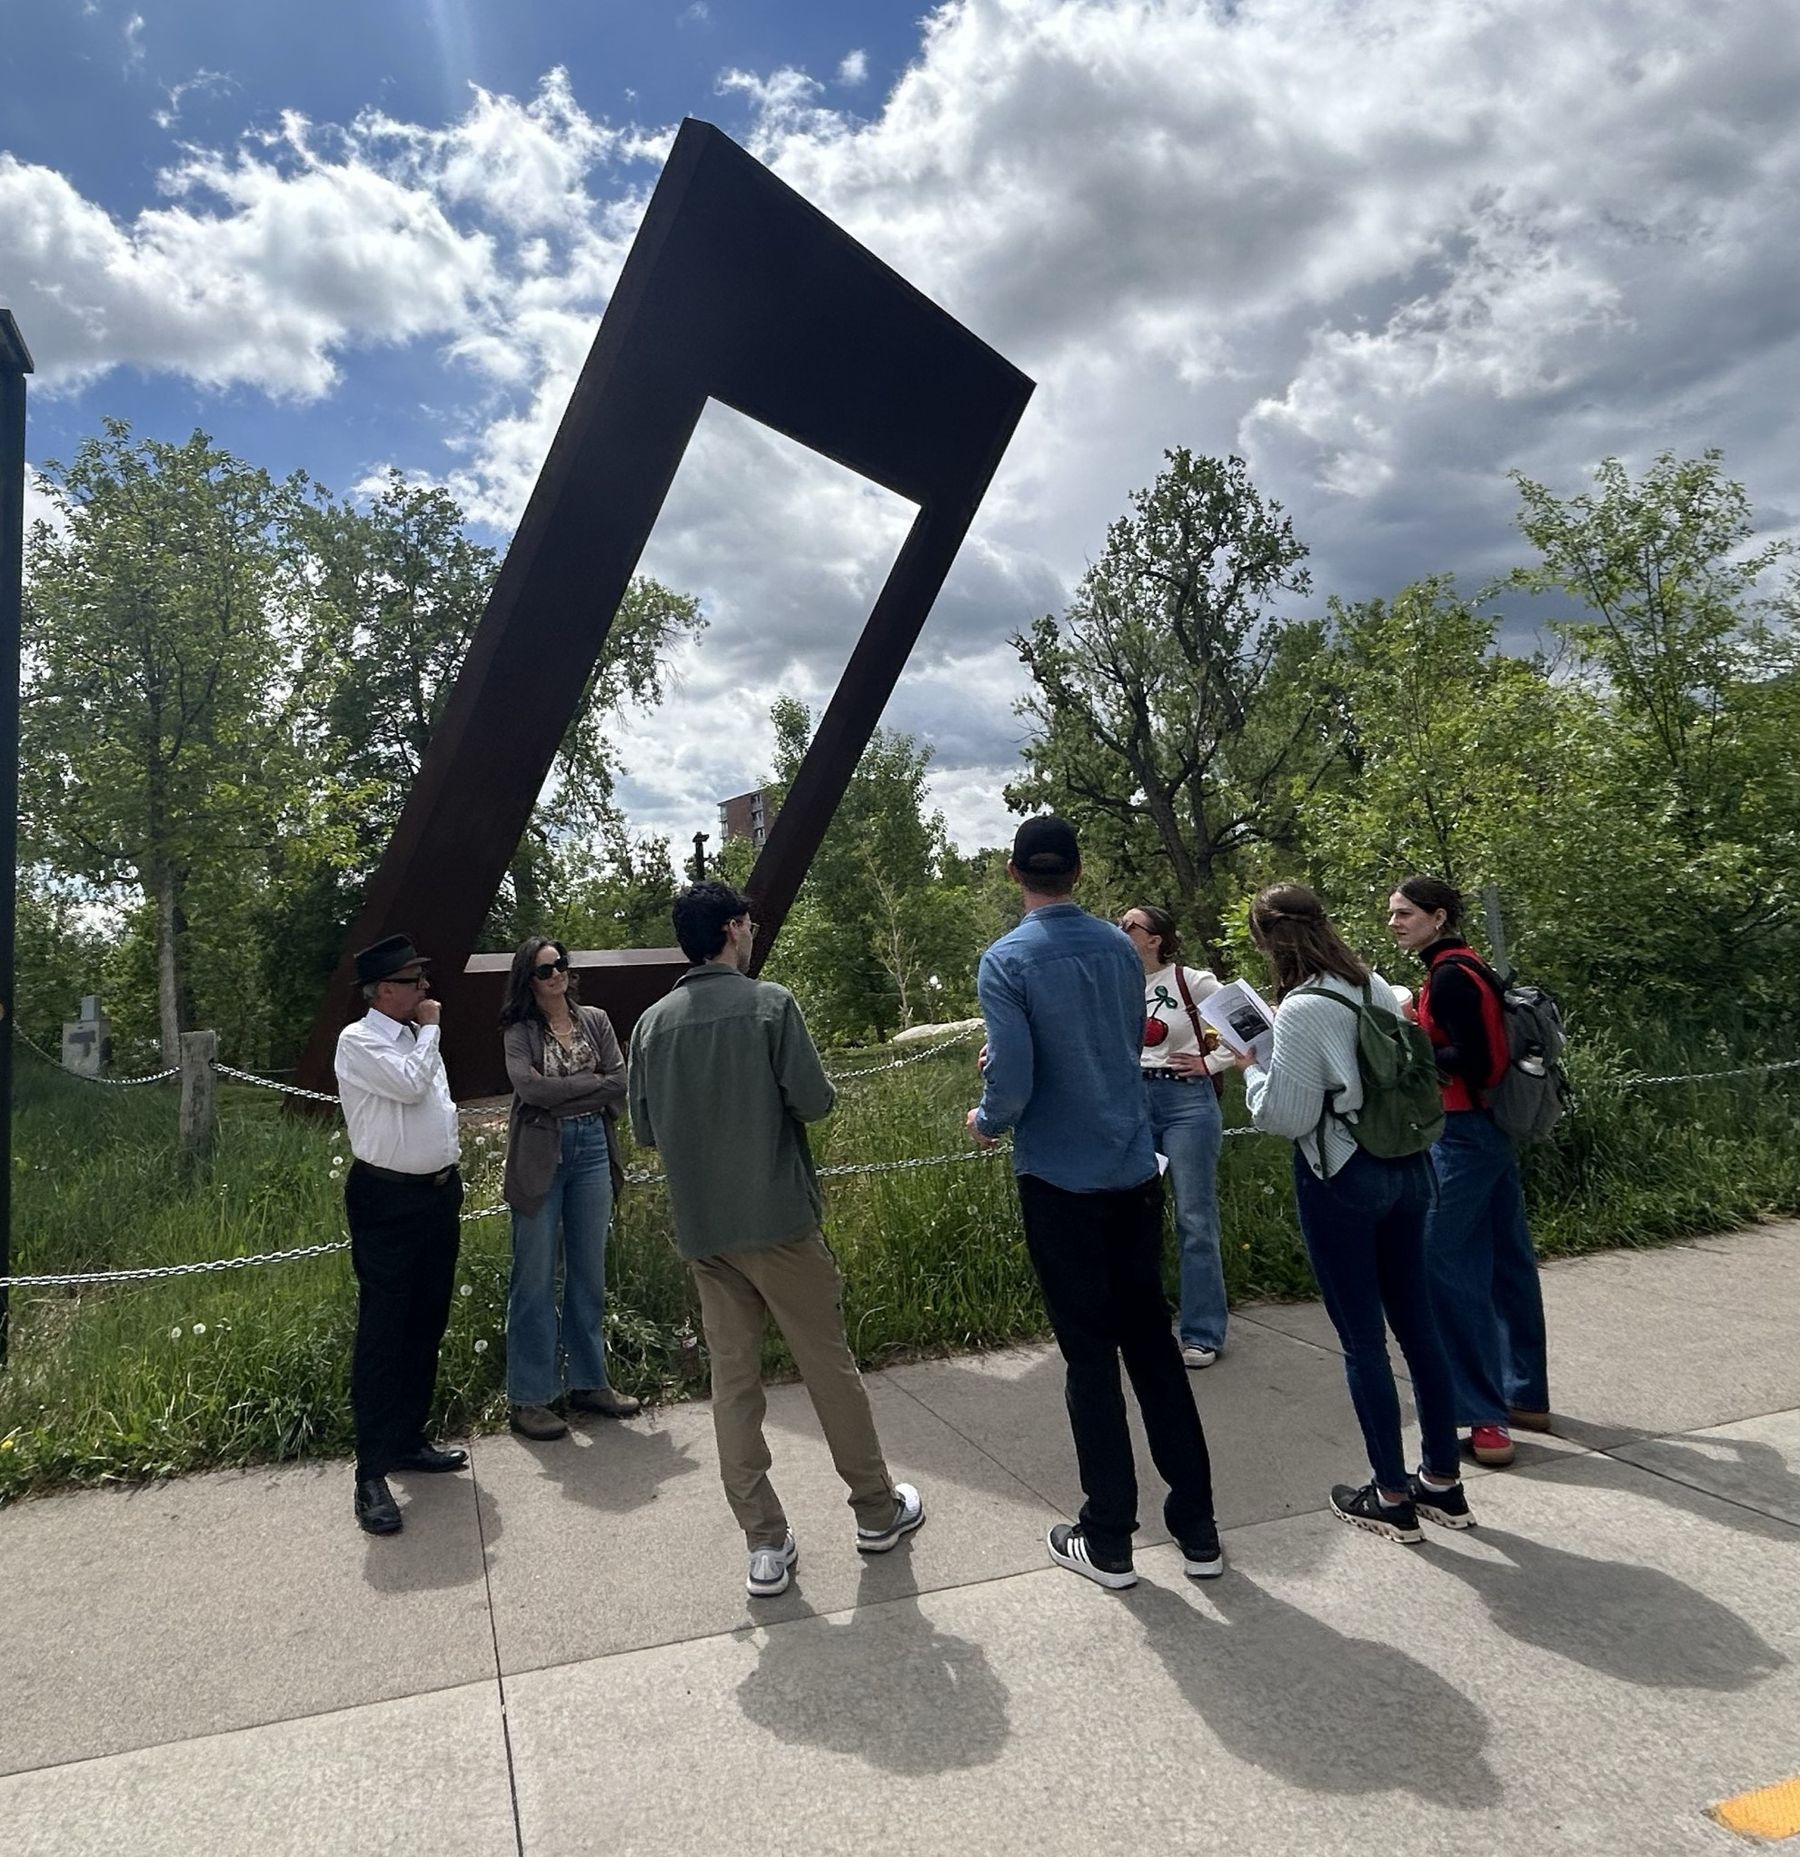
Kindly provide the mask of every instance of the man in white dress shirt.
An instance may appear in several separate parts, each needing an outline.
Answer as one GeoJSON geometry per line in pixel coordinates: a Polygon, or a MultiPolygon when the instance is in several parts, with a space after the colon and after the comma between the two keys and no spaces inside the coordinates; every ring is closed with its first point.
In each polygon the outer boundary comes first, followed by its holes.
{"type": "Polygon", "coordinates": [[[440,1051],[440,1004],[428,996],[427,962],[404,935],[394,935],[358,953],[354,965],[369,1012],[341,1032],[334,1062],[353,1161],[346,1174],[345,1201],[360,1302],[350,1384],[358,1450],[354,1507],[359,1526],[373,1535],[399,1532],[403,1519],[386,1480],[390,1472],[449,1472],[464,1466],[465,1451],[437,1449],[426,1435],[440,1348],[450,1309],[458,1254],[463,1186],[460,1178],[458,1122],[440,1051]]]}

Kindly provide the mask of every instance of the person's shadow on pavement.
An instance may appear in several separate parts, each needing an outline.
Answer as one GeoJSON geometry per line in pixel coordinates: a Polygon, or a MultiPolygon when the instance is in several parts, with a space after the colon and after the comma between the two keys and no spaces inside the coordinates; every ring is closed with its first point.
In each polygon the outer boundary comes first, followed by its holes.
{"type": "Polygon", "coordinates": [[[1496,1806],[1503,1791],[1484,1754],[1490,1727],[1481,1708],[1428,1666],[1391,1645],[1348,1635],[1256,1585],[1240,1571],[1230,1570],[1196,1594],[1199,1605],[1163,1586],[1143,1583],[1122,1597],[1188,1703],[1228,1752],[1284,1782],[1317,1792],[1353,1795],[1403,1789],[1432,1804],[1470,1812],[1496,1806]]]}
{"type": "Polygon", "coordinates": [[[1787,1660],[1732,1610],[1658,1568],[1593,1559],[1482,1524],[1464,1549],[1434,1553],[1431,1564],[1463,1579],[1485,1603],[1496,1627],[1514,1638],[1622,1680],[1647,1687],[1743,1690],[1785,1666],[1787,1660]]]}
{"type": "Polygon", "coordinates": [[[543,1477],[560,1483],[563,1497],[603,1511],[624,1512],[656,1500],[663,1483],[696,1470],[699,1466],[669,1428],[649,1421],[600,1419],[589,1426],[577,1425],[566,1437],[526,1447],[543,1477]]]}
{"type": "Polygon", "coordinates": [[[1778,1448],[1760,1441],[1719,1437],[1645,1437],[1637,1440],[1642,1457],[1615,1457],[1611,1451],[1561,1455],[1554,1459],[1553,1480],[1642,1496],[1745,1534],[1792,1545],[1800,1518],[1800,1478],[1778,1448]]]}
{"type": "Polygon", "coordinates": [[[455,1475],[394,1475],[406,1525],[398,1536],[365,1538],[364,1580],[376,1591],[391,1593],[443,1590],[485,1579],[486,1555],[503,1530],[499,1510],[490,1492],[473,1484],[473,1514],[469,1510],[472,1476],[467,1470],[455,1475]]]}
{"type": "Polygon", "coordinates": [[[746,1719],[781,1741],[855,1756],[874,1766],[897,1774],[920,1775],[981,1766],[996,1760],[1009,1737],[1009,1694],[978,1645],[939,1629],[922,1609],[916,1593],[871,1604],[870,1569],[865,1569],[859,1607],[842,1623],[821,1617],[771,1626],[761,1642],[756,1666],[738,1686],[738,1701],[746,1719]]]}

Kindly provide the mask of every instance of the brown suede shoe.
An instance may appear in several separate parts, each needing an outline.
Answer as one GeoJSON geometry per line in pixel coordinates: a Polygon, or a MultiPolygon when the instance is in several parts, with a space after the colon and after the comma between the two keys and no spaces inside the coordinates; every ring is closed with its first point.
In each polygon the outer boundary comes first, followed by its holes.
{"type": "Polygon", "coordinates": [[[625,1418],[640,1412],[641,1403],[636,1397],[620,1393],[609,1387],[582,1389],[571,1389],[566,1403],[571,1411],[594,1413],[613,1418],[625,1418]]]}
{"type": "Polygon", "coordinates": [[[509,1424],[512,1431],[534,1441],[549,1441],[563,1437],[569,1431],[566,1422],[554,1412],[543,1406],[514,1406],[509,1409],[509,1424]]]}

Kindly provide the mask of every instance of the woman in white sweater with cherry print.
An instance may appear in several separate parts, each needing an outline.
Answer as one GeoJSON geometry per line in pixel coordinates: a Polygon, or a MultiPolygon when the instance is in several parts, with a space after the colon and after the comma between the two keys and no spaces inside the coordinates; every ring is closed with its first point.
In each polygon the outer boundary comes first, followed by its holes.
{"type": "Polygon", "coordinates": [[[1145,971],[1145,1024],[1141,1062],[1143,1086],[1157,1150],[1168,1158],[1168,1177],[1174,1191],[1180,1267],[1180,1339],[1184,1364],[1196,1370],[1213,1364],[1226,1339],[1228,1308],[1222,1269],[1216,1178],[1223,1123],[1213,1077],[1233,1067],[1229,1052],[1207,1050],[1209,1038],[1196,1008],[1220,984],[1209,970],[1181,966],[1179,936],[1173,916],[1161,907],[1142,905],[1127,910],[1118,921],[1137,951],[1145,971]]]}

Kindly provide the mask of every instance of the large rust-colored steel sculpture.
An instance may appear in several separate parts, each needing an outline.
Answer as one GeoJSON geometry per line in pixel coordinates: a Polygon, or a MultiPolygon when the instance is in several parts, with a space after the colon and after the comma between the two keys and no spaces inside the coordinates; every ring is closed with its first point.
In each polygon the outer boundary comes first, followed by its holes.
{"type": "MultiPolygon", "coordinates": [[[[333,1047],[351,992],[351,951],[401,928],[434,955],[449,1030],[471,950],[706,402],[715,398],[914,502],[919,510],[747,886],[759,906],[758,966],[774,940],[1028,400],[1034,384],[712,126],[689,119],[680,130],[392,841],[372,882],[302,1064],[302,1084],[329,1088],[333,1047]]],[[[586,998],[607,1005],[603,970],[587,977],[586,998]]],[[[802,535],[771,542],[803,550],[802,535]]]]}

